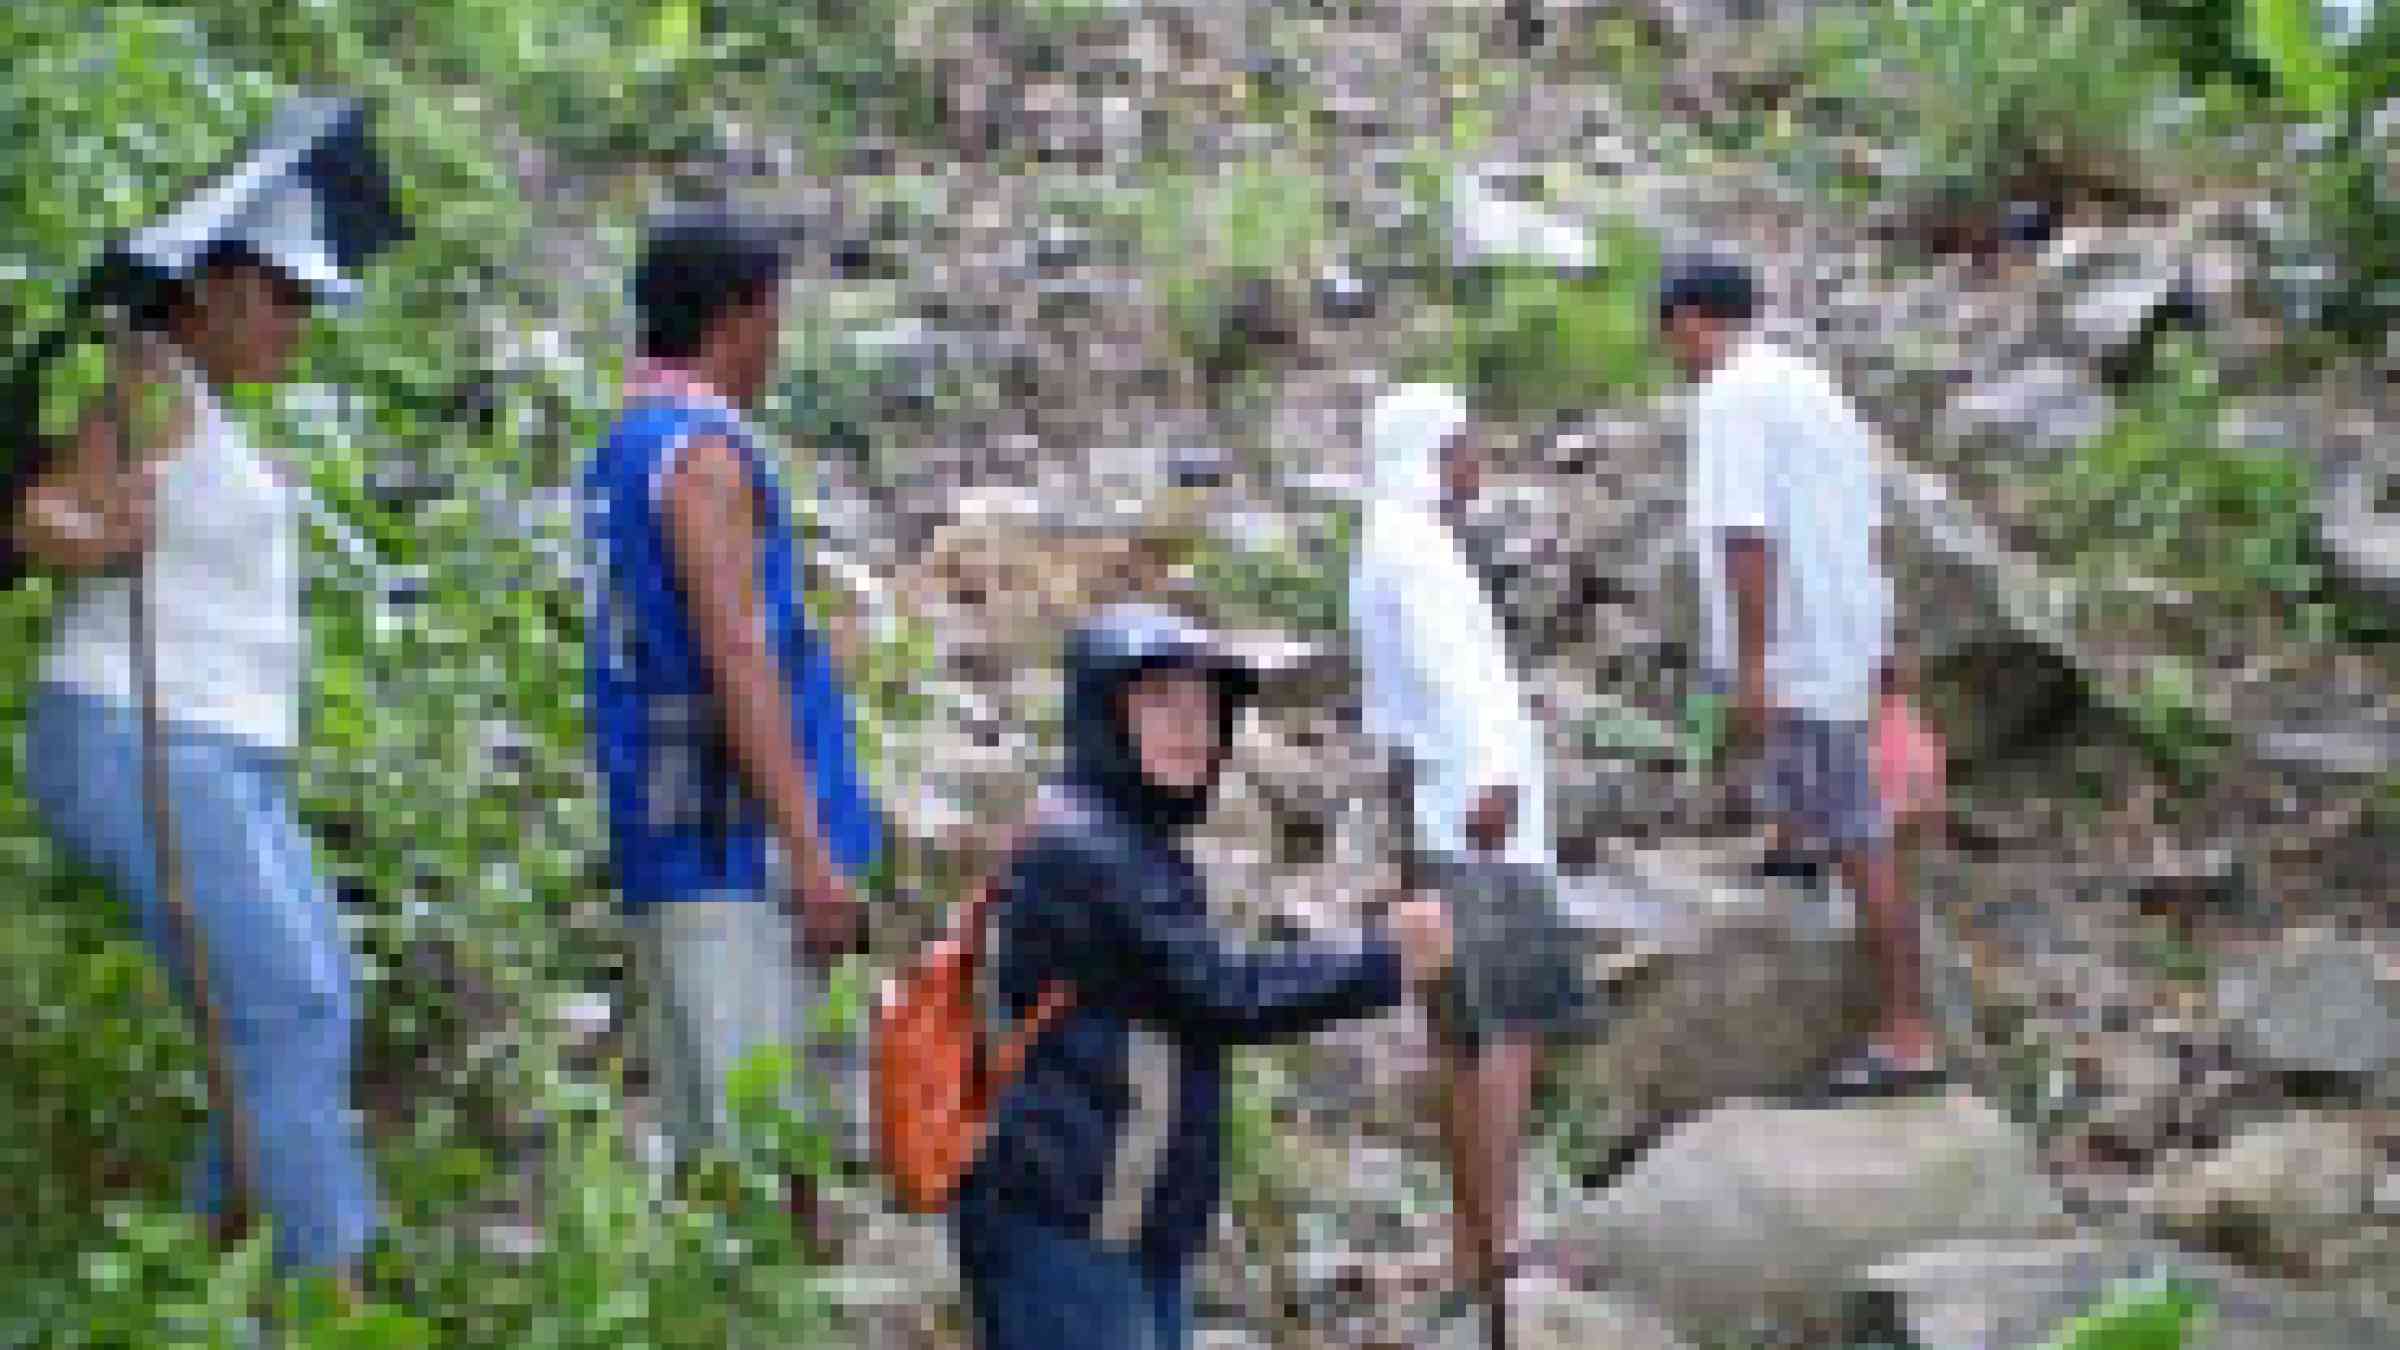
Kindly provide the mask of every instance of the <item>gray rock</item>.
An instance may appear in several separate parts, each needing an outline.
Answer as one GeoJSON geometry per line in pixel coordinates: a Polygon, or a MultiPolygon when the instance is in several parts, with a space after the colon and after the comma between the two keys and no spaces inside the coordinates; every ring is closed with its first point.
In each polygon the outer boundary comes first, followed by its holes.
{"type": "Polygon", "coordinates": [[[2328,1243],[2354,1232],[2369,1216],[2380,1167],[2363,1118],[2328,1113],[2301,1115],[2251,1126],[2215,1152],[2158,1176],[2147,1189],[2144,1206],[2173,1230],[2204,1240],[2214,1231],[2240,1231],[2256,1249],[2246,1254],[2319,1270],[2336,1263],[2324,1259],[2328,1243]]]}
{"type": "Polygon", "coordinates": [[[1952,399],[1944,414],[1943,435],[1963,446],[1991,445],[2054,454],[2078,447],[2104,433],[2114,413],[2113,402],[2082,364],[2046,357],[1971,384],[1952,399]]]}
{"type": "Polygon", "coordinates": [[[1643,1299],[1696,1341],[1740,1332],[1762,1320],[1781,1328],[1826,1324],[1837,1317],[1858,1269],[1925,1246],[1965,1238],[2053,1236],[2064,1224],[2059,1197],[2037,1168],[2029,1140],[1990,1106],[1963,1093],[1833,1109],[1724,1108],[1677,1131],[1577,1219],[1566,1245],[1621,1288],[1643,1299]]]}
{"type": "Polygon", "coordinates": [[[1612,1150],[1669,1114],[1698,1110],[1729,1098],[1778,1091],[1797,1084],[1862,1026],[1867,1001],[1865,973],[1854,935],[1822,906],[1720,880],[1663,849],[1611,858],[1595,875],[1570,878],[1561,895],[1570,912],[1592,927],[1617,930],[1643,959],[1621,971],[1613,1028],[1605,1041],[1563,1055],[1555,1068],[1557,1113],[1567,1132],[1570,1164],[1580,1169],[1599,1167],[1612,1150]]]}
{"type": "Polygon", "coordinates": [[[1554,210],[1522,198],[1530,193],[1525,174],[1508,165],[1461,171],[1451,182],[1449,200],[1453,266],[1469,267],[1518,261],[1576,270],[1591,268],[1597,260],[1597,247],[1589,230],[1554,210]]]}
{"type": "Polygon", "coordinates": [[[2165,1276],[2193,1281],[2207,1291],[2213,1315],[2190,1350],[2365,1350],[2392,1344],[2395,1332],[2321,1294],[2250,1278],[2213,1259],[2156,1243],[2115,1243],[2092,1237],[2030,1242],[1969,1241],[1932,1247],[1871,1268],[1861,1276],[1867,1307],[1889,1309],[1873,1321],[1894,1322],[1923,1350],[2001,1350],[2043,1344],[2071,1319],[2094,1306],[2122,1281],[2165,1276]]]}
{"type": "Polygon", "coordinates": [[[2278,1069],[2372,1076],[2400,1067],[2400,964],[2389,949],[2367,941],[2303,931],[2235,965],[2221,977],[2218,995],[2239,1047],[2246,1054],[2278,1069]]]}
{"type": "Polygon", "coordinates": [[[2319,538],[2335,568],[2354,585],[2393,604],[2400,605],[2400,456],[2394,456],[2386,445],[2380,454],[2359,457],[2336,467],[2322,479],[2315,505],[2319,538]]]}
{"type": "Polygon", "coordinates": [[[1630,1298],[1616,1294],[1581,1291],[1552,1283],[1536,1284],[1528,1281],[1510,1285],[1510,1344],[1534,1350],[1685,1350],[1686,1344],[1663,1319],[1630,1298]]]}

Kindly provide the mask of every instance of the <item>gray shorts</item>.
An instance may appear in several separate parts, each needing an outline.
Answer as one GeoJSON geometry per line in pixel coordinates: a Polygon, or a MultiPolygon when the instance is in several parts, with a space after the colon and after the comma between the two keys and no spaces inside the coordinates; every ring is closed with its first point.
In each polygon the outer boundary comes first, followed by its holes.
{"type": "Polygon", "coordinates": [[[666,1133],[680,1161],[731,1141],[727,1094],[746,1061],[763,1052],[789,1055],[796,1075],[784,1084],[781,1106],[832,1127],[837,1151],[863,1157],[862,1055],[854,1037],[834,1035],[822,1025],[828,973],[796,955],[792,922],[779,899],[731,898],[659,902],[631,920],[644,1044],[666,1133]]]}
{"type": "Polygon", "coordinates": [[[1891,824],[1874,784],[1867,724],[1830,721],[1787,711],[1775,720],[1754,770],[1751,791],[1756,809],[1791,829],[1795,846],[1837,853],[1883,845],[1891,838],[1891,824]]]}

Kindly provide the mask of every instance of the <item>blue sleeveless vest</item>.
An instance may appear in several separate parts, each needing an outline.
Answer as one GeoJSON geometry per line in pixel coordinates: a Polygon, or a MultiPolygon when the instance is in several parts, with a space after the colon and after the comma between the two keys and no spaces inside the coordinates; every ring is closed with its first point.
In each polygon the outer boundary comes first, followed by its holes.
{"type": "Polygon", "coordinates": [[[695,437],[717,435],[736,448],[748,468],[760,527],[757,559],[764,620],[789,688],[796,744],[802,747],[826,843],[836,864],[856,878],[872,865],[881,849],[883,828],[857,762],[848,700],[828,654],[806,621],[795,580],[795,543],[778,478],[737,416],[707,403],[648,399],[628,405],[586,468],[583,524],[593,564],[587,641],[588,723],[606,796],[613,865],[627,907],[685,899],[766,898],[768,820],[730,751],[693,624],[681,591],[655,488],[677,449],[695,437]]]}

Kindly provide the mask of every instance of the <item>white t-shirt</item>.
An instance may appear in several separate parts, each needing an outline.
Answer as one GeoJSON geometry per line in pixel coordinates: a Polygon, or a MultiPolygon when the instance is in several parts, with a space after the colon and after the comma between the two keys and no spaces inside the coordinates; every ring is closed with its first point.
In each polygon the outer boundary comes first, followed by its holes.
{"type": "Polygon", "coordinates": [[[1875,551],[1882,515],[1882,480],[1870,436],[1848,401],[1819,369],[1765,338],[1751,337],[1696,392],[1690,410],[1687,515],[1706,626],[1705,658],[1711,672],[1730,678],[1739,660],[1724,562],[1724,539],[1731,532],[1758,531],[1770,544],[1776,582],[1767,662],[1771,694],[1780,704],[1827,721],[1867,722],[1877,674],[1890,645],[1891,594],[1875,551]]]}
{"type": "MultiPolygon", "coordinates": [[[[280,750],[295,746],[306,640],[302,622],[298,491],[268,458],[255,449],[194,370],[177,358],[177,369],[195,414],[191,439],[166,460],[156,502],[155,535],[148,561],[159,702],[165,718],[280,750]]],[[[61,606],[43,670],[44,679],[124,708],[138,706],[138,692],[130,662],[129,579],[115,576],[77,577],[61,606]]]]}

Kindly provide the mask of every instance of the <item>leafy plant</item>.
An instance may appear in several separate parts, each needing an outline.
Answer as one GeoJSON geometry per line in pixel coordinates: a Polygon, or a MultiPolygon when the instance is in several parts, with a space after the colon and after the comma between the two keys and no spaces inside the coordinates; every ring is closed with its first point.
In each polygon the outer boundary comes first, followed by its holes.
{"type": "Polygon", "coordinates": [[[1139,228],[1144,255],[1158,280],[1160,302],[1170,330],[1187,358],[1234,373],[1255,363],[1262,325],[1273,327],[1271,309],[1288,279],[1307,275],[1326,260],[1330,226],[1323,186],[1314,175],[1247,161],[1217,175],[1170,175],[1148,195],[1139,228]]]}
{"type": "Polygon", "coordinates": [[[2192,84],[2204,88],[2221,82],[2250,95],[2265,94],[2271,89],[2272,76],[2247,41],[2248,0],[2133,0],[2132,10],[2171,54],[2192,84]]]}
{"type": "Polygon", "coordinates": [[[2045,1345],[2043,1350],[2183,1350],[2208,1316],[2208,1307],[2201,1289],[2185,1280],[2132,1281],[2112,1292],[2100,1307],[2074,1319],[2045,1345]]]}
{"type": "Polygon", "coordinates": [[[1327,516],[1324,536],[1293,549],[1240,548],[1211,539],[1192,561],[1192,575],[1201,590],[1233,618],[1287,625],[1306,633],[1340,632],[1345,624],[1350,564],[1357,526],[1356,513],[1344,511],[1327,516]]]}
{"type": "Polygon", "coordinates": [[[1832,111],[1835,131],[1907,149],[1907,195],[1991,204],[2017,197],[2052,198],[2061,190],[2121,185],[2134,178],[2148,149],[2140,134],[2168,76],[2143,29],[2117,0],[1924,0],[1823,16],[1812,24],[1811,60],[1817,104],[1832,111]]]}
{"type": "Polygon", "coordinates": [[[2400,309],[2400,199],[2388,168],[2397,130],[2387,112],[2400,90],[2400,9],[2375,5],[2361,32],[2338,48],[2325,33],[2319,5],[2291,0],[2249,0],[2246,35],[2248,44],[2273,72],[2276,91],[2289,116],[2316,129],[2317,148],[2293,166],[2309,203],[2317,239],[2339,265],[2339,282],[2327,289],[2325,320],[2334,331],[2360,343],[2381,342],[2394,309],[2400,309]]]}
{"type": "Polygon", "coordinates": [[[1481,269],[1461,281],[1459,295],[1432,347],[1414,357],[1417,375],[1476,389],[1483,403],[1502,415],[1534,415],[1588,408],[1655,385],[1659,371],[1652,312],[1658,263],[1655,243],[1644,233],[1628,229],[1611,232],[1601,243],[1601,265],[1585,272],[1561,272],[1546,267],[1508,265],[1481,269]]]}
{"type": "Polygon", "coordinates": [[[2222,398],[2213,367],[2188,344],[2174,343],[2161,352],[2162,377],[2139,389],[2109,431],[2062,465],[2043,492],[2045,531],[2059,549],[2092,555],[2103,573],[2123,570],[2203,584],[2236,601],[2283,606],[2311,595],[2322,582],[2309,531],[2313,477],[2305,455],[2294,450],[2236,450],[2221,445],[2216,430],[2222,398]]]}

